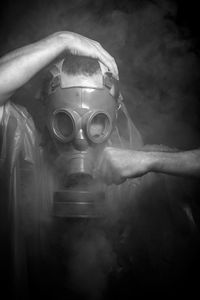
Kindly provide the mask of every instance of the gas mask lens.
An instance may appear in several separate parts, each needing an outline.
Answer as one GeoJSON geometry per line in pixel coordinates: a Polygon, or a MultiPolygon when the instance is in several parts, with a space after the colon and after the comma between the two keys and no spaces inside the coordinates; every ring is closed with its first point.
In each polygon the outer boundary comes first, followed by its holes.
{"type": "Polygon", "coordinates": [[[57,138],[62,141],[64,142],[68,142],[73,138],[75,129],[75,122],[72,116],[69,112],[65,111],[59,111],[55,113],[54,114],[53,121],[52,123],[53,131],[57,138]]]}
{"type": "Polygon", "coordinates": [[[87,133],[90,140],[95,143],[100,143],[104,141],[109,135],[112,129],[112,122],[110,118],[106,113],[102,112],[98,112],[96,113],[91,115],[91,116],[88,121],[87,128],[87,133]]]}
{"type": "Polygon", "coordinates": [[[65,143],[71,141],[75,138],[78,131],[82,126],[86,130],[86,134],[89,140],[94,143],[101,143],[105,141],[111,133],[112,127],[112,122],[111,118],[107,113],[103,112],[89,112],[89,116],[81,118],[81,117],[78,113],[74,111],[64,110],[60,110],[54,112],[52,123],[52,128],[55,136],[61,141],[65,143]]]}

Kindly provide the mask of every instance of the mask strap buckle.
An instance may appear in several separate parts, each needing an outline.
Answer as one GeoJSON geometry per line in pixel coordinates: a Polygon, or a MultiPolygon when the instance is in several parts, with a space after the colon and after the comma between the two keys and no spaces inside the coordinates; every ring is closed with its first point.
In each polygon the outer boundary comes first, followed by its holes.
{"type": "Polygon", "coordinates": [[[117,80],[113,77],[111,72],[105,72],[103,76],[103,82],[104,86],[108,88],[111,95],[111,96],[117,100],[119,99],[119,84],[117,80]]]}

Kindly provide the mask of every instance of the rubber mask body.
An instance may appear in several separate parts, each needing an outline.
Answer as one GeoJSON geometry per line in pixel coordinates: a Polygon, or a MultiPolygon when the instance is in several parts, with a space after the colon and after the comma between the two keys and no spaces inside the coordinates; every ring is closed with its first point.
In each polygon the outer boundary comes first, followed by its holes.
{"type": "Polygon", "coordinates": [[[62,177],[61,181],[64,186],[68,186],[73,178],[89,176],[92,178],[94,169],[99,156],[106,144],[112,131],[115,126],[116,118],[116,109],[117,107],[116,100],[111,96],[106,88],[98,89],[79,87],[75,87],[65,89],[59,88],[55,90],[57,91],[49,96],[48,111],[48,127],[54,143],[56,147],[58,155],[55,163],[61,177],[62,177]]]}

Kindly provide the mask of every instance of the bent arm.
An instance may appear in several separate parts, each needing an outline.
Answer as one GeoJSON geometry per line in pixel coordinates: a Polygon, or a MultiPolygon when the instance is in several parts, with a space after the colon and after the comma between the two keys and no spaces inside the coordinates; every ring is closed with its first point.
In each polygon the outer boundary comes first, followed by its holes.
{"type": "Polygon", "coordinates": [[[22,86],[27,82],[38,72],[56,58],[60,54],[65,50],[67,43],[70,43],[70,36],[65,36],[63,37],[60,33],[56,33],[40,41],[16,50],[6,55],[0,59],[0,105],[4,104],[5,100],[11,96],[15,91],[22,86]]]}
{"type": "Polygon", "coordinates": [[[33,76],[66,50],[70,51],[72,54],[79,55],[88,56],[99,59],[103,63],[113,72],[115,76],[118,76],[118,70],[115,61],[101,46],[98,42],[94,41],[75,33],[69,32],[57,32],[37,42],[16,50],[6,55],[0,59],[0,105],[3,105],[8,98],[19,88],[29,81],[33,76]]]}

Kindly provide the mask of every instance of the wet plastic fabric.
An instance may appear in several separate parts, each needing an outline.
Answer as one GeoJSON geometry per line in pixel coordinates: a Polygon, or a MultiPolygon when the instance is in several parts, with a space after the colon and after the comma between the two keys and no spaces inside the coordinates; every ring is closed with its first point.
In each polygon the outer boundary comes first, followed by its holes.
{"type": "Polygon", "coordinates": [[[2,136],[1,159],[2,165],[8,157],[7,148],[9,145],[8,143],[12,142],[12,146],[14,146],[10,152],[9,152],[11,156],[9,157],[10,161],[10,172],[12,172],[17,158],[22,149],[23,151],[23,159],[31,163],[35,163],[36,159],[36,155],[34,149],[36,149],[36,136],[35,132],[36,130],[32,120],[30,116],[24,108],[16,105],[12,103],[7,103],[3,108],[3,116],[1,125],[2,127],[2,136]],[[9,127],[9,122],[13,122],[10,126],[16,127],[14,131],[9,133],[10,128],[9,127]],[[12,135],[13,141],[7,139],[12,135]]]}
{"type": "Polygon", "coordinates": [[[38,140],[38,136],[32,119],[25,108],[8,102],[4,107],[3,112],[3,116],[1,124],[1,174],[2,182],[7,188],[1,187],[1,206],[5,210],[1,213],[4,214],[2,222],[1,232],[3,236],[7,235],[8,244],[5,248],[9,253],[10,262],[11,267],[9,275],[13,281],[16,289],[14,293],[18,294],[18,297],[27,298],[26,289],[23,288],[28,285],[24,282],[28,279],[27,272],[27,263],[28,257],[31,257],[31,262],[33,269],[37,269],[39,262],[40,232],[40,226],[42,218],[44,219],[44,207],[48,208],[44,203],[44,199],[50,201],[50,195],[47,196],[48,190],[41,190],[40,186],[44,181],[44,171],[42,158],[38,140]],[[3,234],[3,227],[7,228],[3,234]],[[40,173],[43,168],[43,174],[40,173]],[[18,289],[24,289],[19,291],[17,292],[18,289]]]}
{"type": "MultiPolygon", "coordinates": [[[[13,273],[15,277],[14,280],[17,287],[23,286],[23,291],[19,291],[20,299],[23,299],[22,293],[25,293],[26,280],[28,277],[28,269],[34,269],[36,273],[39,268],[41,252],[47,254],[50,250],[45,245],[45,239],[43,236],[43,227],[48,226],[51,215],[51,208],[53,193],[53,180],[44,163],[41,150],[39,144],[37,132],[32,119],[25,109],[12,103],[7,103],[4,108],[3,117],[1,127],[2,144],[1,153],[1,173],[7,178],[8,186],[8,198],[2,194],[1,198],[4,197],[4,202],[8,201],[5,210],[7,214],[7,221],[9,229],[6,231],[11,237],[10,242],[12,251],[11,256],[14,268],[13,273]]],[[[108,221],[115,225],[120,219],[123,224],[128,224],[124,233],[124,243],[130,243],[130,239],[135,238],[134,231],[140,230],[136,235],[141,234],[139,240],[135,239],[133,248],[129,248],[128,256],[134,256],[134,252],[136,248],[140,249],[141,245],[141,241],[144,248],[153,251],[151,257],[155,260],[157,264],[162,263],[166,245],[168,245],[169,250],[166,255],[168,260],[170,257],[174,240],[174,231],[173,227],[179,222],[176,215],[177,211],[175,204],[171,205],[169,199],[163,191],[163,177],[161,176],[155,181],[155,175],[150,174],[141,178],[132,180],[128,180],[123,184],[118,186],[114,185],[106,187],[106,197],[108,208],[108,221]],[[152,194],[152,187],[156,182],[159,192],[152,194]],[[162,217],[155,219],[155,215],[160,210],[162,217]],[[151,244],[156,242],[159,246],[152,250],[151,244]],[[168,215],[169,207],[171,207],[170,218],[170,226],[168,220],[168,215]],[[135,225],[131,230],[129,224],[133,221],[135,225]],[[150,217],[151,229],[147,225],[150,217]],[[168,237],[164,234],[168,231],[168,237]],[[156,231],[156,237],[151,233],[155,234],[156,231]],[[143,230],[147,230],[146,234],[143,230]]],[[[120,112],[125,121],[126,127],[124,129],[120,122],[108,142],[108,146],[113,146],[132,149],[140,149],[143,145],[141,137],[130,118],[126,109],[125,105],[121,102],[120,112]],[[128,137],[123,136],[124,131],[128,137]]],[[[184,211],[181,219],[185,219],[184,211]]],[[[28,295],[24,295],[24,299],[28,299],[28,295]]]]}
{"type": "MultiPolygon", "coordinates": [[[[14,272],[17,282],[26,278],[26,261],[27,255],[26,251],[35,252],[30,255],[37,258],[37,253],[40,242],[40,226],[41,220],[47,220],[50,213],[52,200],[52,184],[49,174],[45,179],[45,170],[44,163],[36,129],[32,119],[24,107],[8,102],[3,109],[3,116],[1,124],[1,150],[0,163],[2,176],[5,177],[8,185],[8,192],[5,201],[8,201],[7,206],[8,220],[12,225],[9,231],[11,238],[11,243],[13,263],[15,268],[14,272]],[[39,186],[45,183],[45,187],[49,186],[49,190],[39,186]],[[31,241],[29,246],[27,240],[31,241]],[[47,179],[49,183],[45,182],[47,179]]],[[[120,107],[126,116],[130,140],[128,142],[130,148],[138,148],[142,143],[140,135],[129,118],[126,110],[124,104],[120,107]],[[134,141],[131,137],[134,136],[134,141]]],[[[109,145],[115,145],[123,147],[123,137],[121,137],[117,129],[108,142],[109,145]]]]}

